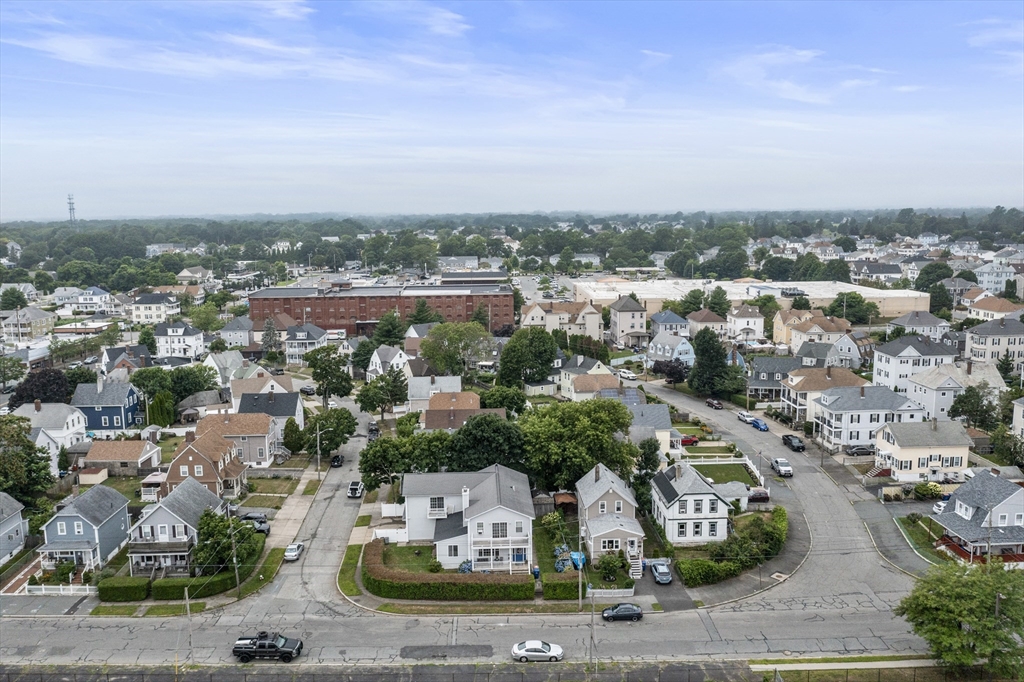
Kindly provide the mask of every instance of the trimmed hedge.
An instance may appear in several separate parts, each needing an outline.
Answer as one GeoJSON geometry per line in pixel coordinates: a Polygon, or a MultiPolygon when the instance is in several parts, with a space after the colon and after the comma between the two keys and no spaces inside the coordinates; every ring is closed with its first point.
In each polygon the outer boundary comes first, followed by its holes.
{"type": "Polygon", "coordinates": [[[150,590],[150,583],[148,578],[142,577],[111,577],[98,582],[98,596],[101,601],[110,602],[123,602],[142,601],[148,597],[150,590]]]}
{"type": "Polygon", "coordinates": [[[365,546],[362,561],[362,582],[370,593],[384,598],[447,601],[507,601],[530,600],[534,598],[535,582],[531,574],[475,573],[464,574],[442,573],[415,573],[393,568],[384,564],[383,555],[385,546],[382,540],[377,539],[365,546]]]}
{"type": "Polygon", "coordinates": [[[788,513],[785,507],[777,506],[773,508],[771,515],[771,523],[776,526],[781,533],[784,542],[788,536],[788,513]]]}
{"type": "MultiPolygon", "coordinates": [[[[579,595],[579,579],[577,571],[561,573],[547,574],[542,577],[543,597],[547,600],[576,600],[579,595]]],[[[585,580],[582,585],[583,597],[587,596],[587,583],[585,580]]]]}
{"type": "Polygon", "coordinates": [[[716,583],[735,576],[776,556],[781,552],[788,534],[788,515],[785,507],[777,506],[772,510],[769,522],[762,522],[758,517],[741,532],[731,534],[723,543],[707,545],[711,559],[699,559],[685,560],[677,562],[677,571],[687,587],[716,583]]]}
{"type": "Polygon", "coordinates": [[[676,567],[681,578],[687,587],[694,587],[707,584],[713,584],[738,575],[741,571],[740,566],[734,562],[726,561],[719,563],[704,559],[690,559],[677,562],[676,567]]]}
{"type": "MultiPolygon", "coordinates": [[[[232,568],[228,567],[213,576],[202,576],[195,578],[165,578],[154,581],[152,585],[152,598],[156,600],[183,600],[185,587],[189,587],[189,599],[203,598],[219,594],[236,587],[234,572],[232,568]]],[[[258,560],[252,564],[239,566],[239,579],[244,582],[258,565],[258,560]]],[[[257,559],[262,555],[266,537],[261,534],[254,534],[254,538],[259,546],[257,559]]]]}

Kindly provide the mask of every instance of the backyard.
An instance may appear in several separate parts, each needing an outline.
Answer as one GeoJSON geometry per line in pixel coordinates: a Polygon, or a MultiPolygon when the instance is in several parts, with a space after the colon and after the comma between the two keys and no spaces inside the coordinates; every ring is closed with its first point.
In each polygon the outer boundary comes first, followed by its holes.
{"type": "MultiPolygon", "coordinates": [[[[130,500],[136,499],[136,492],[140,490],[141,486],[141,478],[137,477],[109,477],[102,482],[102,485],[113,488],[130,500]]],[[[83,492],[90,486],[80,486],[80,491],[83,492]]]]}
{"type": "Polygon", "coordinates": [[[416,573],[428,573],[430,564],[434,561],[432,546],[427,545],[419,546],[405,546],[387,545],[384,550],[383,559],[386,566],[416,573]]]}
{"type": "Polygon", "coordinates": [[[712,465],[694,465],[693,468],[706,477],[710,478],[716,483],[723,483],[731,481],[737,481],[753,487],[758,485],[751,477],[745,466],[738,464],[716,464],[712,465]]]}
{"type": "Polygon", "coordinates": [[[162,454],[161,464],[169,464],[173,461],[174,454],[183,440],[184,440],[184,436],[174,436],[161,440],[159,444],[162,454]]]}
{"type": "Polygon", "coordinates": [[[289,495],[294,492],[298,484],[298,479],[284,478],[276,478],[264,479],[249,479],[249,485],[252,492],[257,492],[261,494],[280,494],[289,495]]]}

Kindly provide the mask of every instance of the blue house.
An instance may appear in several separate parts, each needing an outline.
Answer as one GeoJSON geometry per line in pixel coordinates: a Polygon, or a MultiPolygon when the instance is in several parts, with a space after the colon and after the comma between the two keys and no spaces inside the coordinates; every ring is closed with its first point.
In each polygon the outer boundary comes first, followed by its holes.
{"type": "Polygon", "coordinates": [[[83,383],[78,385],[71,401],[71,405],[79,408],[86,417],[88,432],[121,431],[133,424],[142,424],[143,416],[139,411],[141,394],[131,383],[107,382],[100,375],[95,383],[83,383]]]}
{"type": "Polygon", "coordinates": [[[43,526],[44,543],[38,550],[43,568],[52,569],[62,562],[71,561],[83,571],[99,569],[129,541],[131,525],[127,507],[130,501],[112,487],[97,484],[55,513],[54,517],[43,526]]]}

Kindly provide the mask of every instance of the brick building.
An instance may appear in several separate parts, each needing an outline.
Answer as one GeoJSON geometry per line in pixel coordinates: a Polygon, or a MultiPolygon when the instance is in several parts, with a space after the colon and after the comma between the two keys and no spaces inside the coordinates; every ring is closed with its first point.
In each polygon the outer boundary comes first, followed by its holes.
{"type": "Polygon", "coordinates": [[[442,314],[447,322],[467,322],[482,303],[489,309],[490,327],[492,331],[514,322],[514,294],[510,285],[494,285],[373,287],[355,288],[307,288],[285,287],[263,289],[249,295],[250,316],[253,321],[261,320],[271,315],[285,313],[301,323],[311,323],[323,329],[343,329],[351,336],[371,333],[380,317],[389,310],[396,310],[403,319],[413,314],[417,299],[423,298],[432,309],[442,314]]]}

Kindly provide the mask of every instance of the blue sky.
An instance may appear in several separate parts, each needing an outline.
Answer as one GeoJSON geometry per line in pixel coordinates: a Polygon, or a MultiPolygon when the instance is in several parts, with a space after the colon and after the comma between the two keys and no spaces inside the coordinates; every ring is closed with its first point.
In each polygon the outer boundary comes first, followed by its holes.
{"type": "Polygon", "coordinates": [[[4,1],[0,6],[0,220],[61,218],[73,191],[80,218],[326,211],[378,214],[555,210],[656,212],[696,210],[1024,205],[1024,2],[849,3],[321,2],[296,0],[109,3],[4,1]]]}

